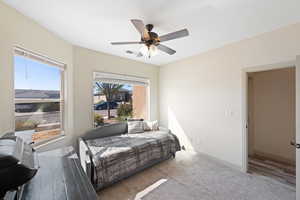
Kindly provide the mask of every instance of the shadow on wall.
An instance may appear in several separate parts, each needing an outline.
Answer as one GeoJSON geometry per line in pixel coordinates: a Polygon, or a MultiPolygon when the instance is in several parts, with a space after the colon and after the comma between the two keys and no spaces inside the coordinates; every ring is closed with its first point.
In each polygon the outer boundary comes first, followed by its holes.
{"type": "Polygon", "coordinates": [[[171,132],[177,136],[180,142],[181,146],[184,146],[186,150],[187,150],[193,153],[197,153],[196,152],[190,140],[182,127],[178,121],[175,114],[174,114],[173,110],[169,107],[168,108],[168,127],[171,131],[171,132]]]}

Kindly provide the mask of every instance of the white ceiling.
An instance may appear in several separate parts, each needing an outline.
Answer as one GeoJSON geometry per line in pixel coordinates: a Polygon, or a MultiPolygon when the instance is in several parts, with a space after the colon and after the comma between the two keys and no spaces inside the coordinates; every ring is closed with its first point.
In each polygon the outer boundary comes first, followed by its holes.
{"type": "Polygon", "coordinates": [[[160,65],[168,63],[206,51],[210,49],[219,47],[234,41],[240,40],[290,24],[295,23],[300,21],[300,0],[149,0],[61,0],[57,1],[49,0],[3,0],[9,5],[15,8],[25,15],[30,17],[51,31],[73,44],[107,53],[141,61],[146,63],[150,63],[160,65]],[[178,52],[171,56],[161,52],[156,56],[150,59],[146,58],[139,58],[125,53],[126,50],[139,51],[139,45],[117,46],[109,45],[113,41],[138,41],[140,37],[138,33],[130,22],[129,19],[142,19],[145,23],[151,23],[155,26],[153,31],[161,35],[184,28],[188,29],[190,33],[189,37],[179,39],[166,42],[164,44],[176,50],[178,52]]]}

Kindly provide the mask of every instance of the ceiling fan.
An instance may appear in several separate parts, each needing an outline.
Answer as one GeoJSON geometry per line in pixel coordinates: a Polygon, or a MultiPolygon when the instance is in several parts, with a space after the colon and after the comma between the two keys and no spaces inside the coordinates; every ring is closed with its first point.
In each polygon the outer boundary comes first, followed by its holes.
{"type": "Polygon", "coordinates": [[[141,35],[141,40],[139,41],[127,42],[113,42],[110,44],[115,45],[124,45],[137,44],[141,44],[143,45],[139,52],[138,53],[131,51],[126,51],[126,53],[136,55],[137,57],[148,56],[149,58],[157,54],[158,50],[160,50],[170,55],[172,55],[176,53],[176,51],[166,46],[161,44],[163,42],[179,38],[188,36],[189,34],[188,30],[184,29],[164,35],[160,36],[156,33],[151,31],[152,30],[154,26],[152,24],[148,24],[145,26],[142,20],[136,19],[132,19],[131,21],[137,30],[141,35]]]}

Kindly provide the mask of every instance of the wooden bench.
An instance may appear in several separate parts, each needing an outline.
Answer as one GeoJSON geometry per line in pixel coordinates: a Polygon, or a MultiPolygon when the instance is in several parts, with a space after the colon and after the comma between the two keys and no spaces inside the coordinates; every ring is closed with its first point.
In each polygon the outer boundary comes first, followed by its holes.
{"type": "MultiPolygon", "coordinates": [[[[22,193],[18,199],[23,200],[96,200],[98,197],[93,187],[85,173],[82,168],[79,160],[77,155],[72,147],[67,147],[65,148],[59,149],[38,154],[38,161],[39,169],[35,177],[28,183],[24,185],[22,193]]],[[[8,192],[4,199],[7,200],[12,200],[13,194],[8,192]]]]}

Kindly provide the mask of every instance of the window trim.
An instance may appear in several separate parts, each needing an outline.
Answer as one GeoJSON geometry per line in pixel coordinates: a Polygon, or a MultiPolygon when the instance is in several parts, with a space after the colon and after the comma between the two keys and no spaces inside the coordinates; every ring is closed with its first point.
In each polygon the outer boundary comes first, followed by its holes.
{"type": "Polygon", "coordinates": [[[143,85],[148,86],[149,84],[149,79],[141,77],[125,75],[117,74],[113,73],[101,72],[93,72],[93,81],[100,81],[108,83],[125,84],[139,85],[143,85]]]}
{"type": "Polygon", "coordinates": [[[12,87],[13,93],[13,130],[15,133],[15,117],[16,119],[15,110],[15,106],[16,102],[18,103],[37,103],[56,102],[60,102],[60,134],[47,139],[42,140],[34,143],[33,146],[37,147],[49,144],[59,139],[59,138],[63,138],[66,136],[65,133],[65,126],[66,128],[65,119],[66,115],[65,114],[65,100],[66,96],[65,89],[65,78],[67,67],[67,65],[63,63],[49,57],[29,50],[19,46],[14,46],[13,51],[13,58],[16,56],[21,56],[31,60],[49,65],[56,67],[60,70],[60,78],[61,76],[60,85],[60,99],[33,99],[29,102],[28,99],[16,99],[15,96],[15,84],[14,86],[15,78],[15,64],[13,61],[13,75],[12,73],[13,79],[13,89],[12,87]]]}
{"type": "Polygon", "coordinates": [[[50,65],[58,67],[65,71],[66,68],[66,64],[63,63],[51,58],[38,53],[32,51],[19,46],[15,46],[14,49],[14,55],[18,55],[27,58],[50,65]]]}
{"type": "Polygon", "coordinates": [[[92,128],[97,128],[95,127],[94,118],[94,86],[95,82],[99,81],[103,81],[107,80],[109,76],[111,76],[113,80],[121,80],[121,82],[115,81],[117,82],[112,82],[110,83],[120,84],[124,83],[129,84],[142,85],[146,87],[147,95],[146,99],[147,107],[147,116],[148,120],[150,120],[151,114],[151,82],[149,78],[142,77],[129,75],[106,72],[98,71],[93,71],[92,74],[91,93],[91,116],[92,128]],[[96,75],[96,74],[100,75],[105,75],[105,79],[99,78],[95,79],[96,75]],[[133,81],[130,80],[131,77],[133,81]],[[118,77],[118,79],[115,78],[118,77]]]}

